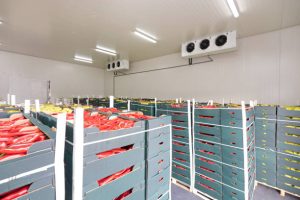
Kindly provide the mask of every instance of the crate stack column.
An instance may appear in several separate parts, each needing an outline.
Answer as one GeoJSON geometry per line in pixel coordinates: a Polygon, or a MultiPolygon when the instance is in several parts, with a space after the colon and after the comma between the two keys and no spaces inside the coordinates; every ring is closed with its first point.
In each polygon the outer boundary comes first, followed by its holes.
{"type": "Polygon", "coordinates": [[[277,107],[269,105],[259,105],[255,107],[255,135],[256,157],[256,180],[259,182],[264,183],[271,186],[276,187],[276,167],[277,163],[276,158],[277,155],[276,150],[276,117],[277,107]]]}
{"type": "Polygon", "coordinates": [[[253,195],[255,178],[255,156],[254,115],[253,107],[246,107],[243,101],[242,105],[234,108],[228,107],[205,106],[195,105],[194,110],[194,141],[195,163],[195,188],[194,192],[201,197],[216,199],[232,199],[245,200],[252,199],[253,195]]]}
{"type": "Polygon", "coordinates": [[[191,103],[189,99],[186,103],[165,103],[163,102],[157,103],[157,116],[164,115],[170,115],[172,118],[172,178],[174,183],[179,184],[187,188],[191,191],[194,189],[192,184],[193,180],[192,173],[193,168],[192,153],[192,148],[191,125],[191,103]]]}
{"type": "Polygon", "coordinates": [[[146,139],[147,143],[146,154],[146,161],[147,165],[146,176],[146,200],[171,200],[171,148],[172,150],[171,141],[171,117],[167,116],[162,116],[157,118],[147,120],[146,123],[146,139]]]}
{"type": "Polygon", "coordinates": [[[277,186],[278,188],[298,196],[300,195],[300,106],[291,106],[287,107],[278,107],[277,124],[277,186]]]}

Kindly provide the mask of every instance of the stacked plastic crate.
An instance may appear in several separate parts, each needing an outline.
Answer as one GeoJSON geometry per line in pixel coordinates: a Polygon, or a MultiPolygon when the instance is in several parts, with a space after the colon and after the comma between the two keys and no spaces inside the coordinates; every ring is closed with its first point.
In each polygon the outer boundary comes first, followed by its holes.
{"type": "Polygon", "coordinates": [[[272,186],[276,187],[276,167],[277,163],[276,142],[276,124],[277,106],[269,105],[259,105],[255,107],[255,123],[256,157],[256,180],[262,183],[272,186]]]}
{"type": "Polygon", "coordinates": [[[288,106],[290,107],[278,107],[277,118],[277,187],[293,194],[300,195],[300,107],[288,106]]]}
{"type": "Polygon", "coordinates": [[[191,126],[191,104],[189,100],[183,103],[157,102],[157,116],[168,115],[172,117],[172,176],[173,180],[179,184],[186,186],[192,191],[192,171],[193,167],[192,158],[192,149],[191,126]]]}
{"type": "MultiPolygon", "coordinates": [[[[167,116],[162,116],[160,117],[147,117],[146,124],[146,180],[146,200],[167,200],[171,199],[171,162],[171,117],[167,116]]],[[[136,115],[137,117],[140,115],[136,115]]]]}
{"type": "Polygon", "coordinates": [[[242,101],[242,106],[231,107],[231,105],[226,107],[194,105],[194,150],[195,168],[194,172],[195,180],[195,188],[194,192],[198,195],[215,199],[232,199],[245,200],[252,199],[253,195],[255,179],[255,160],[254,111],[252,107],[246,107],[242,101]]]}
{"type": "MultiPolygon", "coordinates": [[[[32,117],[28,115],[23,116],[27,119],[15,120],[9,127],[15,130],[8,132],[4,131],[5,127],[0,125],[2,142],[10,137],[14,137],[19,136],[18,139],[11,140],[12,144],[6,148],[1,147],[1,152],[5,154],[0,156],[0,199],[14,199],[23,200],[27,199],[36,200],[40,199],[51,200],[55,200],[55,177],[54,173],[55,139],[55,133],[32,117]],[[19,143],[21,139],[19,134],[23,134],[23,138],[34,129],[36,130],[34,126],[37,126],[40,131],[44,134],[45,140],[37,141],[33,143],[19,143]],[[26,148],[27,144],[31,145],[26,152],[25,154],[21,148],[26,148]]],[[[11,121],[14,115],[7,114],[10,115],[8,119],[2,119],[1,122],[7,122],[11,121]]],[[[21,113],[16,115],[22,115],[21,113]]]]}

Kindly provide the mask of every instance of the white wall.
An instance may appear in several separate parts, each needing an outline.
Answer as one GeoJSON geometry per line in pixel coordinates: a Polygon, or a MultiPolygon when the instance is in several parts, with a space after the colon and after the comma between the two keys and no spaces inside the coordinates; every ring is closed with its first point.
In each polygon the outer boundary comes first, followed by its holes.
{"type": "MultiPolygon", "coordinates": [[[[221,102],[224,97],[227,102],[231,99],[235,102],[242,100],[256,99],[261,103],[290,104],[300,104],[300,26],[297,26],[281,30],[249,37],[238,40],[238,50],[234,52],[212,56],[214,60],[213,62],[168,70],[137,74],[115,78],[115,96],[144,97],[154,97],[166,99],[182,97],[187,99],[192,98],[202,101],[212,99],[221,102]]],[[[131,63],[131,72],[161,68],[175,65],[186,64],[187,60],[181,58],[179,53],[133,63],[131,63]]],[[[113,91],[112,73],[105,72],[105,95],[111,95],[113,91]]],[[[200,61],[195,58],[194,62],[200,61]]]]}
{"type": "Polygon", "coordinates": [[[37,98],[41,99],[42,101],[46,100],[47,91],[46,93],[47,80],[51,80],[51,84],[52,100],[54,101],[56,97],[71,97],[74,95],[86,96],[99,95],[104,96],[104,70],[87,66],[68,63],[22,55],[8,52],[0,51],[0,99],[6,100],[7,94],[8,93],[17,95],[17,103],[21,103],[26,98],[34,99],[37,98]]]}

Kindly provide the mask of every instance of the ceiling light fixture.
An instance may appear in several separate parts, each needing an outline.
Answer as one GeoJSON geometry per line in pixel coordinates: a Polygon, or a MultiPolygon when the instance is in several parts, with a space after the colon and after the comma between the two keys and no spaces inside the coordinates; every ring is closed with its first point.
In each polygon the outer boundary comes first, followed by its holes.
{"type": "Polygon", "coordinates": [[[92,58],[84,57],[75,55],[74,60],[82,62],[90,63],[94,63],[93,62],[92,58]]]}
{"type": "Polygon", "coordinates": [[[157,43],[157,38],[154,36],[138,28],[136,28],[135,32],[134,30],[135,35],[136,35],[144,39],[153,43],[157,43]]]}
{"type": "Polygon", "coordinates": [[[238,11],[235,3],[234,0],[227,0],[228,5],[234,17],[237,18],[239,17],[239,12],[238,11]]]}
{"type": "Polygon", "coordinates": [[[95,51],[106,54],[114,56],[118,55],[116,54],[118,53],[114,50],[99,46],[97,46],[95,50],[95,51]]]}
{"type": "Polygon", "coordinates": [[[4,21],[0,20],[0,25],[4,23],[2,22],[4,21]]]}

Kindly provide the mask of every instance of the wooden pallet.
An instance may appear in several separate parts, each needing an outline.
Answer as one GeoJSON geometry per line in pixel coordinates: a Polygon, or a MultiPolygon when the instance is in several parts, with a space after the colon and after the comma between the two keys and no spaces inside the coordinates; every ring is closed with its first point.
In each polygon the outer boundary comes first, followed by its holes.
{"type": "Polygon", "coordinates": [[[196,189],[194,189],[193,191],[193,195],[194,194],[202,199],[207,200],[215,200],[215,199],[204,193],[196,189]]]}
{"type": "Polygon", "coordinates": [[[294,196],[299,197],[300,199],[300,195],[292,193],[276,187],[268,185],[268,184],[262,182],[256,181],[255,180],[255,185],[254,187],[256,188],[258,184],[263,185],[267,187],[269,187],[273,189],[278,190],[280,192],[280,196],[285,197],[285,195],[286,193],[291,195],[294,196]]]}
{"type": "Polygon", "coordinates": [[[180,181],[174,178],[170,179],[172,180],[172,183],[181,188],[189,192],[192,192],[192,189],[190,185],[187,185],[187,184],[180,181]]]}

